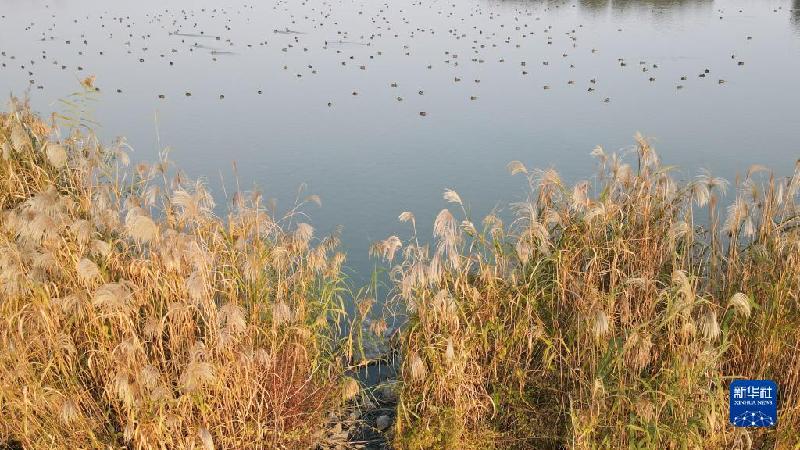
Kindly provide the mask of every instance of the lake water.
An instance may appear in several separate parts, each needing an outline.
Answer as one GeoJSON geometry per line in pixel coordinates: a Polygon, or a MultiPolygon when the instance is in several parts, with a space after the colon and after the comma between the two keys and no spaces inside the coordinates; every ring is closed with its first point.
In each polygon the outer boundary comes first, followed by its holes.
{"type": "Polygon", "coordinates": [[[498,1],[308,1],[243,3],[226,0],[142,0],[135,2],[87,0],[0,0],[0,92],[22,94],[30,86],[33,106],[41,113],[64,109],[56,101],[76,90],[78,79],[95,74],[102,93],[92,112],[106,140],[123,134],[134,148],[133,161],[155,159],[160,148],[171,147],[173,160],[190,175],[205,177],[221,202],[222,186],[233,186],[234,160],[242,187],[257,186],[288,209],[300,184],[322,197],[322,208],[310,207],[311,220],[320,234],[344,225],[343,241],[358,282],[369,270],[368,247],[372,241],[408,230],[396,217],[406,209],[416,214],[421,233],[428,237],[435,214],[444,206],[442,189],[455,188],[478,220],[493,208],[525,195],[523,179],[510,177],[504,168],[510,160],[520,160],[530,167],[556,167],[568,182],[589,177],[595,166],[588,154],[597,144],[609,151],[629,146],[637,130],[652,138],[665,163],[678,165],[687,179],[703,168],[730,179],[753,163],[765,164],[787,175],[800,155],[800,0],[672,1],[668,0],[498,1]]]}

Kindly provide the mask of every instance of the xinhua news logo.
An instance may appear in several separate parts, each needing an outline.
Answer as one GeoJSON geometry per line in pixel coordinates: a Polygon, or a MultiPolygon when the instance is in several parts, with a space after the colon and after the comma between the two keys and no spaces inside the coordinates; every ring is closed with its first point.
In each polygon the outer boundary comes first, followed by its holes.
{"type": "Polygon", "coordinates": [[[771,427],[777,424],[778,385],[771,380],[736,380],[730,384],[730,423],[737,427],[771,427]]]}

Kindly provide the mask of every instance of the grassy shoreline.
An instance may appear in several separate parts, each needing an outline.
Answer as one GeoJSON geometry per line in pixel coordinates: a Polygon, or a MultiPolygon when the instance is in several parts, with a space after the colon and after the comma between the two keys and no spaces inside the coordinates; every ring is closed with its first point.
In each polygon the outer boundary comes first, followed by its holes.
{"type": "Polygon", "coordinates": [[[314,238],[312,226],[302,221],[302,203],[283,217],[272,216],[257,193],[236,192],[227,217],[212,216],[213,201],[201,183],[189,180],[170,168],[167,160],[126,170],[124,148],[101,146],[90,133],[75,132],[55,142],[56,129],[40,121],[23,102],[12,101],[11,111],[0,118],[2,230],[0,234],[0,273],[3,299],[0,308],[0,440],[10,439],[30,448],[176,447],[239,448],[257,442],[270,447],[304,448],[315,443],[330,414],[357,390],[344,376],[345,351],[338,330],[344,315],[341,267],[345,256],[337,250],[338,236],[314,238]]]}
{"type": "MultiPolygon", "coordinates": [[[[392,236],[374,245],[374,256],[384,259],[394,286],[389,299],[409,316],[395,343],[401,355],[396,419],[386,434],[396,448],[764,448],[795,448],[800,420],[800,163],[791,179],[778,179],[756,166],[733,186],[706,173],[687,183],[673,179],[645,138],[639,138],[630,160],[595,149],[599,170],[593,181],[566,186],[555,171],[533,171],[516,161],[508,166],[512,174],[528,177],[529,200],[513,205],[516,220],[506,225],[493,214],[474,223],[458,194],[447,189],[443,198],[453,206],[437,215],[432,245],[392,236]],[[740,378],[774,378],[782,389],[779,424],[774,430],[736,430],[727,423],[727,383],[740,378]],[[718,205],[727,188],[735,199],[725,211],[718,205]]],[[[349,291],[341,269],[345,259],[335,235],[317,238],[301,212],[304,203],[318,201],[311,195],[280,217],[263,206],[258,192],[235,192],[224,218],[213,216],[213,200],[201,183],[187,179],[165,159],[128,168],[123,146],[103,147],[89,131],[63,131],[40,120],[25,103],[15,100],[0,120],[0,442],[17,442],[26,448],[260,448],[299,448],[358,445],[340,428],[331,433],[331,418],[363,407],[371,396],[347,375],[360,358],[359,341],[367,331],[383,339],[386,321],[365,321],[375,301],[357,294],[354,318],[346,314],[349,291]],[[346,320],[356,333],[340,334],[346,320]]],[[[413,213],[399,216],[415,230],[413,213]]]]}
{"type": "MultiPolygon", "coordinates": [[[[444,196],[456,213],[444,208],[435,221],[433,247],[388,238],[375,249],[391,260],[399,254],[394,271],[398,297],[412,310],[402,341],[403,367],[397,430],[401,448],[797,448],[800,437],[800,160],[791,178],[776,180],[765,167],[752,167],[731,188],[733,200],[725,210],[718,205],[729,184],[704,172],[690,182],[675,181],[646,139],[638,135],[636,149],[626,158],[594,149],[599,171],[593,179],[567,187],[554,170],[528,170],[520,161],[509,164],[510,173],[528,178],[529,200],[513,205],[517,214],[509,226],[492,214],[474,224],[457,193],[447,190],[444,196]],[[728,424],[728,383],[736,378],[773,379],[781,386],[779,420],[775,430],[737,429],[728,424]]],[[[414,226],[412,214],[400,216],[414,226]]]]}

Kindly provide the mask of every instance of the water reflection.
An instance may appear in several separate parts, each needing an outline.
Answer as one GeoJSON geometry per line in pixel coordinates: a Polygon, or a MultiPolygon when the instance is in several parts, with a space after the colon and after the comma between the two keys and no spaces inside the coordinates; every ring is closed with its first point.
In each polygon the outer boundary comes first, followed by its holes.
{"type": "Polygon", "coordinates": [[[792,4],[792,8],[790,12],[790,19],[792,24],[796,27],[796,31],[800,32],[800,0],[793,0],[792,4]]]}
{"type": "Polygon", "coordinates": [[[690,7],[699,9],[703,8],[707,8],[713,5],[714,0],[579,0],[578,4],[580,8],[589,12],[602,12],[610,10],[619,13],[624,13],[633,10],[644,10],[642,9],[671,11],[672,12],[690,7]]]}

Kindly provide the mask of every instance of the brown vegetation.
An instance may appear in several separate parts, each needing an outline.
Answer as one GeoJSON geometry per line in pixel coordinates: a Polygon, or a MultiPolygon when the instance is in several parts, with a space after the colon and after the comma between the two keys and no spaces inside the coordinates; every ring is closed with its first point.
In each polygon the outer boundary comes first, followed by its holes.
{"type": "MultiPolygon", "coordinates": [[[[462,216],[445,209],[436,217],[432,247],[418,241],[413,213],[400,216],[415,232],[407,243],[394,236],[375,244],[374,252],[392,263],[393,294],[409,317],[397,341],[402,356],[399,404],[392,434],[397,448],[747,448],[796,446],[800,421],[800,164],[789,178],[777,179],[760,167],[753,167],[736,183],[725,211],[720,210],[727,183],[706,173],[689,182],[676,181],[645,139],[638,137],[634,165],[596,148],[599,170],[594,179],[567,186],[554,170],[530,171],[519,161],[508,165],[512,173],[527,177],[529,200],[513,205],[513,222],[506,226],[495,213],[474,224],[457,192],[446,190],[444,196],[462,216]],[[781,388],[779,426],[766,430],[734,429],[727,422],[727,385],[735,378],[774,378],[781,388]]],[[[226,217],[215,217],[213,201],[203,185],[172,170],[167,159],[127,171],[123,144],[105,148],[87,131],[63,137],[14,100],[9,113],[0,116],[0,438],[30,448],[305,448],[321,442],[329,415],[360,393],[357,381],[343,376],[366,327],[379,336],[386,332],[386,321],[365,322],[374,300],[359,299],[348,338],[341,337],[345,290],[337,236],[316,239],[300,208],[312,195],[283,217],[264,207],[257,192],[233,194],[226,217]]]]}
{"type": "Polygon", "coordinates": [[[343,313],[340,269],[345,255],[336,252],[337,236],[315,239],[312,226],[301,222],[300,204],[283,218],[264,208],[259,193],[234,193],[227,217],[219,218],[212,215],[213,201],[203,185],[171,171],[167,159],[126,171],[124,146],[104,147],[89,133],[75,132],[58,140],[58,129],[44,124],[18,101],[12,101],[10,113],[0,116],[0,420],[0,442],[17,442],[25,448],[306,448],[316,441],[329,413],[341,405],[344,380],[338,328],[343,313]]]}
{"type": "MultiPolygon", "coordinates": [[[[477,225],[470,220],[458,194],[448,189],[443,196],[459,210],[460,219],[446,208],[436,217],[434,247],[422,246],[415,238],[403,245],[395,236],[377,244],[375,250],[387,257],[401,255],[393,270],[397,296],[411,313],[402,338],[402,388],[396,426],[398,448],[747,448],[776,444],[780,449],[798,445],[800,417],[800,161],[792,177],[778,180],[760,167],[752,167],[733,189],[733,200],[722,218],[719,205],[728,183],[705,172],[689,183],[676,181],[645,139],[637,137],[634,166],[598,148],[593,153],[600,166],[596,177],[569,187],[554,170],[530,171],[519,161],[509,164],[510,172],[526,176],[531,191],[528,201],[513,205],[514,221],[506,227],[497,215],[490,215],[477,225]],[[728,422],[727,384],[735,378],[775,379],[781,388],[779,422],[775,430],[734,429],[728,422]]],[[[415,226],[411,212],[399,217],[415,226]]]]}

